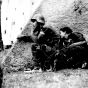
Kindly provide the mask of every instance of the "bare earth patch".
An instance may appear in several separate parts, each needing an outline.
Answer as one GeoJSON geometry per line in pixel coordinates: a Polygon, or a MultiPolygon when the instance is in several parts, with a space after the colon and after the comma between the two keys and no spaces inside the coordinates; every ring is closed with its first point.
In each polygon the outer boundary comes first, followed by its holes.
{"type": "Polygon", "coordinates": [[[53,72],[39,72],[41,73],[37,72],[31,72],[27,71],[15,73],[12,73],[4,75],[3,82],[3,88],[88,88],[88,71],[86,70],[61,70],[63,71],[53,72]]]}

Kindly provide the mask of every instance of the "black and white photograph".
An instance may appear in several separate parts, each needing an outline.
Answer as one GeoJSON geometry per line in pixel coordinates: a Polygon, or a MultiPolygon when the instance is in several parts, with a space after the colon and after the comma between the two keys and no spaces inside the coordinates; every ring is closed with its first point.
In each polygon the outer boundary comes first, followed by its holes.
{"type": "Polygon", "coordinates": [[[0,0],[0,28],[1,26],[0,35],[0,88],[88,88],[88,0],[0,0]]]}

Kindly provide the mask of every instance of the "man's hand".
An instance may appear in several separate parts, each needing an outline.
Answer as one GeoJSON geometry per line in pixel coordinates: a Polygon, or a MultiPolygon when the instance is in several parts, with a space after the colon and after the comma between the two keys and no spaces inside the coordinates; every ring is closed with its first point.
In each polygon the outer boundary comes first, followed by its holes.
{"type": "Polygon", "coordinates": [[[51,47],[50,46],[46,46],[46,52],[47,52],[51,51],[51,47]]]}
{"type": "Polygon", "coordinates": [[[43,44],[42,47],[42,49],[46,51],[47,52],[51,51],[52,48],[51,47],[46,45],[47,44],[43,44]]]}
{"type": "Polygon", "coordinates": [[[38,39],[44,35],[46,34],[42,31],[41,30],[38,36],[38,39]]]}
{"type": "Polygon", "coordinates": [[[55,56],[58,56],[60,52],[59,50],[56,50],[56,52],[55,56]]]}
{"type": "Polygon", "coordinates": [[[37,50],[41,48],[40,47],[39,44],[36,48],[37,50]]]}

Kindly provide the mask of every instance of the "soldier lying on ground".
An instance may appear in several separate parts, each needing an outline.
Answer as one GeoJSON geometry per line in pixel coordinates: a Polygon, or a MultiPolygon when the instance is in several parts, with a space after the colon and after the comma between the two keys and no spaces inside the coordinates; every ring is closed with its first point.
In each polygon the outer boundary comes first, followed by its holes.
{"type": "Polygon", "coordinates": [[[44,17],[40,16],[38,17],[35,18],[35,17],[30,20],[34,23],[35,26],[36,24],[34,31],[33,30],[33,35],[37,37],[36,38],[35,44],[32,45],[32,51],[34,60],[37,60],[34,62],[38,62],[36,63],[37,67],[39,67],[37,66],[42,67],[40,68],[44,71],[46,71],[46,69],[50,69],[50,65],[53,69],[54,60],[53,56],[52,58],[47,58],[53,53],[55,52],[51,49],[54,48],[54,50],[57,42],[58,44],[58,41],[59,37],[55,31],[49,28],[43,27],[45,23],[44,17]]]}
{"type": "Polygon", "coordinates": [[[87,60],[88,59],[87,54],[88,48],[87,43],[85,39],[81,33],[77,32],[72,32],[72,31],[69,27],[65,27],[60,29],[60,34],[61,38],[60,39],[59,46],[60,52],[58,49],[58,52],[56,54],[56,67],[55,65],[56,70],[58,70],[68,68],[82,68],[82,66],[87,60]],[[79,45],[75,44],[73,43],[78,43],[78,44],[79,45]],[[73,46],[70,45],[73,44],[73,46]],[[77,42],[81,42],[79,43],[77,42]]]}

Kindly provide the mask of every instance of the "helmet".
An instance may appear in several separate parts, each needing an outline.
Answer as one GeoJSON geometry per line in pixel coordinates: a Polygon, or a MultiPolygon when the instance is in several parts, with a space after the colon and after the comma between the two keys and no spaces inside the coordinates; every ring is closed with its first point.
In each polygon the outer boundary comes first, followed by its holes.
{"type": "Polygon", "coordinates": [[[36,21],[44,24],[45,22],[45,21],[44,17],[40,14],[36,14],[36,16],[35,14],[31,20],[36,20],[36,21]]]}

